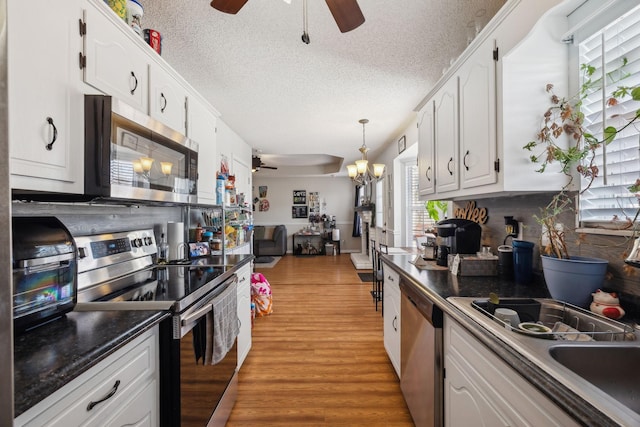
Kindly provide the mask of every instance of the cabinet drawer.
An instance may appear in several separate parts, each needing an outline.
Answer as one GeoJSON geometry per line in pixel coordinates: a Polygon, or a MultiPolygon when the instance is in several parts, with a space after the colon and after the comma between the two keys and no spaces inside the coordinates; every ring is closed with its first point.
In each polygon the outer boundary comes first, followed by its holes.
{"type": "MultiPolygon", "coordinates": [[[[385,285],[389,284],[389,289],[398,290],[399,293],[399,288],[400,278],[398,273],[391,268],[388,264],[384,263],[383,265],[384,277],[384,281],[385,285]]],[[[385,286],[385,290],[387,289],[385,286]]]]}
{"type": "Polygon", "coordinates": [[[93,425],[102,424],[105,418],[113,413],[138,393],[139,389],[154,378],[157,362],[157,326],[126,345],[107,358],[30,409],[15,420],[14,426],[57,426],[64,427],[72,425],[93,425]]]}

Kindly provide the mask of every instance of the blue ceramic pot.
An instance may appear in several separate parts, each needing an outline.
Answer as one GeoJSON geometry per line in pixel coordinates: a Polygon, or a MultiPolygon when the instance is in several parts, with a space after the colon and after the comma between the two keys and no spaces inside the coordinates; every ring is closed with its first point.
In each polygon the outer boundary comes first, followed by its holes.
{"type": "Polygon", "coordinates": [[[554,257],[542,255],[542,264],[545,281],[552,298],[560,301],[564,301],[583,308],[588,308],[592,299],[591,294],[601,287],[607,271],[608,261],[603,259],[582,257],[575,256],[568,259],[559,259],[554,257]]]}

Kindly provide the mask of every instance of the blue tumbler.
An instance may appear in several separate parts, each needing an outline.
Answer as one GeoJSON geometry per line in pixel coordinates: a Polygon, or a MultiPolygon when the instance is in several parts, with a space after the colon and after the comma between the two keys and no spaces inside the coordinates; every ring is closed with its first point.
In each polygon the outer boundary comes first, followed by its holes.
{"type": "Polygon", "coordinates": [[[534,243],[528,241],[518,240],[513,240],[512,244],[513,248],[513,259],[514,275],[516,283],[523,284],[528,284],[532,282],[533,276],[533,251],[534,243]]]}

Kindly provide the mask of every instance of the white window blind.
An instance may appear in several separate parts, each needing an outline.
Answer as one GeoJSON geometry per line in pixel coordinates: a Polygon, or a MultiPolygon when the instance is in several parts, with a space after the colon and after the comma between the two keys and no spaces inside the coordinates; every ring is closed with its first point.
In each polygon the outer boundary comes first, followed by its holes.
{"type": "MultiPolygon", "coordinates": [[[[604,84],[586,97],[580,110],[585,114],[585,124],[589,132],[599,139],[603,140],[603,129],[609,125],[619,129],[640,109],[640,102],[634,101],[628,96],[622,99],[618,105],[608,106],[606,101],[618,86],[636,86],[640,84],[640,8],[635,8],[579,44],[579,63],[591,65],[596,71],[591,78],[595,80],[605,76],[604,84]],[[627,63],[621,71],[629,76],[620,80],[621,75],[617,72],[625,59],[627,63]]],[[[580,196],[579,217],[582,226],[601,226],[616,220],[621,221],[632,219],[638,206],[638,199],[626,188],[640,178],[640,124],[635,123],[619,133],[614,141],[598,150],[594,161],[600,171],[599,175],[588,190],[584,191],[580,196]]],[[[586,180],[580,184],[585,188],[586,180]]]]}
{"type": "Polygon", "coordinates": [[[405,163],[405,196],[406,228],[407,233],[406,240],[408,245],[415,246],[415,236],[423,235],[426,230],[432,228],[435,223],[429,216],[425,206],[425,202],[419,200],[419,195],[418,182],[419,174],[417,165],[405,163]]]}

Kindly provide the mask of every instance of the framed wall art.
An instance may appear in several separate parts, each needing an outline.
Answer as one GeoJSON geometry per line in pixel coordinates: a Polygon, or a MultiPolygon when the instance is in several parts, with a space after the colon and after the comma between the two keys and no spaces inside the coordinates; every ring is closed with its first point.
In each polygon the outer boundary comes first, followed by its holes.
{"type": "Polygon", "coordinates": [[[399,154],[403,152],[406,148],[406,137],[404,134],[398,141],[398,152],[399,154]]]}
{"type": "Polygon", "coordinates": [[[297,205],[302,204],[306,205],[307,201],[306,194],[306,190],[293,190],[293,204],[297,205]]]}
{"type": "Polygon", "coordinates": [[[304,206],[292,206],[292,218],[308,218],[308,208],[305,204],[304,206]]]}

